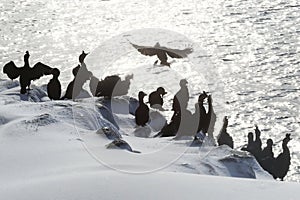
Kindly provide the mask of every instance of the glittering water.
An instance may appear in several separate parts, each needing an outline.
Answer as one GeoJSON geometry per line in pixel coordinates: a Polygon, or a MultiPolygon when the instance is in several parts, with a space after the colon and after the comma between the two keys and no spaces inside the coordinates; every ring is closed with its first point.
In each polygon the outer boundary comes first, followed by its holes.
{"type": "MultiPolygon", "coordinates": [[[[206,63],[209,59],[210,66],[202,66],[204,74],[207,68],[216,73],[222,84],[214,85],[215,77],[207,77],[207,84],[214,97],[222,94],[226,104],[226,113],[229,117],[229,131],[233,136],[237,147],[246,143],[246,136],[248,132],[253,130],[255,123],[261,128],[263,141],[270,137],[277,141],[283,138],[286,133],[291,133],[293,138],[289,145],[292,155],[292,165],[287,180],[300,181],[300,147],[299,143],[300,123],[299,117],[300,71],[300,3],[296,0],[224,0],[214,1],[210,0],[162,1],[154,0],[148,1],[126,0],[97,1],[93,0],[54,0],[50,1],[42,0],[0,0],[0,65],[3,66],[7,61],[14,60],[20,67],[23,63],[22,59],[25,51],[29,50],[31,54],[31,64],[40,61],[60,69],[62,86],[66,88],[68,82],[72,79],[71,68],[76,66],[78,53],[82,50],[91,51],[103,42],[113,36],[123,32],[141,28],[162,28],[172,30],[185,35],[200,46],[203,53],[190,55],[197,59],[199,64],[206,63]],[[218,95],[218,89],[223,91],[218,95]]],[[[275,147],[275,155],[281,151],[280,141],[275,147]]],[[[0,78],[6,77],[1,73],[0,78]]],[[[46,83],[43,79],[39,82],[46,83]]]]}

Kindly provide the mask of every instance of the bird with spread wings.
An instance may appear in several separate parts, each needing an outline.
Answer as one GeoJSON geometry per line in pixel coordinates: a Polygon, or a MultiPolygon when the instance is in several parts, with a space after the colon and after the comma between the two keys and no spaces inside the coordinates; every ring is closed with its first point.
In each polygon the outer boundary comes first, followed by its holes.
{"type": "Polygon", "coordinates": [[[20,94],[25,94],[28,87],[28,91],[30,89],[30,85],[32,80],[34,80],[38,79],[44,75],[48,75],[52,74],[52,70],[54,69],[40,62],[37,63],[31,68],[29,64],[29,59],[30,55],[28,51],[27,50],[24,56],[24,66],[22,67],[17,67],[13,61],[8,62],[3,68],[3,73],[7,74],[7,75],[11,80],[15,79],[19,77],[19,80],[21,88],[20,94]]]}
{"type": "MultiPolygon", "coordinates": [[[[162,46],[157,42],[153,47],[149,46],[141,46],[134,44],[130,42],[130,44],[142,54],[145,55],[149,56],[153,56],[156,55],[160,61],[161,63],[159,64],[164,65],[171,67],[169,62],[167,62],[168,56],[174,58],[184,58],[188,56],[188,54],[192,53],[193,51],[193,49],[189,47],[190,48],[180,49],[175,49],[169,48],[162,46]]],[[[157,64],[158,60],[157,61],[153,64],[157,64]]]]}

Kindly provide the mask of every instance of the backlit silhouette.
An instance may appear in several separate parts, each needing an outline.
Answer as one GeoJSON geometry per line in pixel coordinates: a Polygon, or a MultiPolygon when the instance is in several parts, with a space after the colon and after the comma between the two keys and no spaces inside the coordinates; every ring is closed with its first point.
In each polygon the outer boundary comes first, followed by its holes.
{"type": "Polygon", "coordinates": [[[28,51],[27,50],[24,56],[24,66],[19,68],[17,67],[13,61],[11,61],[4,66],[3,68],[3,72],[11,79],[15,79],[19,77],[19,80],[21,88],[20,92],[21,94],[25,94],[28,88],[29,91],[30,87],[31,81],[34,80],[38,79],[44,75],[50,75],[51,73],[52,68],[40,62],[37,63],[31,68],[29,64],[29,59],[30,55],[28,51]]]}
{"type": "MultiPolygon", "coordinates": [[[[141,46],[131,43],[129,43],[141,53],[141,54],[149,56],[154,56],[156,55],[160,61],[160,64],[163,65],[170,66],[170,63],[166,61],[168,59],[167,55],[173,58],[183,58],[187,57],[187,55],[193,52],[192,48],[186,48],[182,50],[178,49],[174,49],[161,46],[160,45],[158,42],[153,47],[149,46],[141,46]]],[[[153,64],[155,64],[159,61],[157,61],[153,64]]]]}

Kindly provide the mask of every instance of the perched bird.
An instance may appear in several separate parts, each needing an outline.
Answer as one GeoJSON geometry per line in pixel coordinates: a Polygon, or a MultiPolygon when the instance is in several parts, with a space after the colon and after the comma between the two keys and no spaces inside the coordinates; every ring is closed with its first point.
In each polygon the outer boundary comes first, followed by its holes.
{"type": "Polygon", "coordinates": [[[83,63],[85,58],[89,53],[85,53],[83,50],[82,52],[79,56],[79,63],[83,63]]]}
{"type": "Polygon", "coordinates": [[[60,76],[60,71],[56,68],[54,68],[51,72],[51,73],[53,76],[53,77],[49,82],[47,85],[47,89],[48,97],[52,100],[59,100],[61,95],[61,85],[59,79],[58,81],[59,74],[60,76]]]}
{"type": "Polygon", "coordinates": [[[110,98],[114,96],[119,96],[126,95],[128,92],[130,87],[130,83],[133,78],[133,75],[126,75],[125,80],[121,80],[121,78],[117,75],[111,75],[113,76],[108,76],[104,78],[104,80],[99,81],[99,79],[93,76],[91,77],[90,86],[91,93],[95,96],[99,97],[102,96],[110,98]]]}
{"type": "Polygon", "coordinates": [[[166,123],[159,133],[158,133],[153,137],[169,137],[176,136],[177,133],[180,125],[181,119],[181,114],[179,113],[175,113],[175,111],[171,120],[170,123],[166,123]]]}
{"type": "Polygon", "coordinates": [[[85,57],[88,55],[83,50],[82,52],[79,56],[79,62],[81,63],[74,68],[73,68],[72,72],[74,76],[73,80],[68,84],[66,92],[62,99],[75,99],[80,93],[85,82],[91,78],[93,74],[91,73],[93,72],[88,71],[85,63],[84,62],[85,57]]]}
{"type": "Polygon", "coordinates": [[[249,132],[247,138],[248,136],[248,141],[247,146],[242,148],[242,150],[247,151],[253,154],[254,156],[255,149],[254,140],[254,136],[252,132],[249,132]]]}
{"type": "Polygon", "coordinates": [[[273,169],[275,158],[274,159],[273,146],[273,141],[272,139],[268,139],[267,141],[267,145],[262,151],[260,155],[257,159],[257,160],[263,169],[267,171],[271,174],[273,174],[273,169]]]}
{"type": "Polygon", "coordinates": [[[254,139],[254,135],[251,131],[248,135],[248,143],[247,147],[242,149],[243,150],[250,152],[258,161],[262,151],[262,147],[261,149],[262,143],[260,137],[261,133],[256,124],[255,126],[255,141],[254,139]]]}
{"type": "Polygon", "coordinates": [[[150,107],[157,108],[161,109],[163,105],[164,101],[163,103],[163,96],[167,93],[163,87],[158,87],[157,90],[151,93],[150,92],[149,99],[150,107]]]}
{"type": "Polygon", "coordinates": [[[209,95],[208,98],[208,105],[207,122],[207,133],[209,136],[213,136],[214,129],[216,121],[216,115],[214,111],[213,104],[212,105],[213,100],[211,95],[209,95]]]}
{"type": "Polygon", "coordinates": [[[149,120],[149,109],[147,105],[145,104],[143,100],[146,95],[143,91],[140,91],[138,95],[139,105],[135,112],[135,120],[137,125],[141,126],[145,126],[146,124],[149,120]]]}
{"type": "Polygon", "coordinates": [[[3,73],[7,74],[8,77],[13,80],[19,77],[19,80],[21,88],[20,92],[21,94],[25,94],[27,90],[26,89],[30,90],[30,85],[32,80],[34,80],[38,79],[44,75],[50,75],[51,73],[52,68],[40,62],[37,63],[31,68],[29,64],[29,59],[30,55],[28,51],[27,50],[24,56],[24,66],[19,68],[17,67],[13,61],[11,61],[4,66],[3,69],[3,73]]]}
{"type": "Polygon", "coordinates": [[[254,145],[256,153],[255,157],[256,156],[260,156],[259,154],[261,153],[262,149],[262,144],[261,137],[260,139],[261,134],[260,130],[259,130],[257,125],[255,125],[255,136],[254,145]]]}
{"type": "MultiPolygon", "coordinates": [[[[141,53],[141,54],[149,56],[153,56],[156,55],[160,61],[162,63],[160,63],[161,65],[170,66],[170,63],[166,61],[168,59],[167,55],[173,58],[183,58],[187,57],[187,55],[193,52],[193,49],[191,48],[186,48],[182,50],[178,49],[173,49],[161,46],[160,45],[158,42],[153,47],[147,46],[141,46],[131,43],[129,43],[141,53]]],[[[153,64],[155,64],[159,61],[157,61],[153,64]]]]}
{"type": "Polygon", "coordinates": [[[204,90],[203,93],[199,95],[198,100],[198,101],[195,105],[195,111],[194,115],[198,120],[198,125],[197,132],[203,131],[201,132],[204,134],[206,133],[208,128],[207,124],[208,118],[205,107],[204,107],[203,103],[204,101],[208,96],[204,90]]]}
{"type": "Polygon", "coordinates": [[[227,145],[232,148],[234,147],[233,139],[232,138],[227,132],[228,120],[227,116],[225,116],[223,122],[223,126],[218,137],[217,143],[218,141],[219,146],[224,144],[227,145]]]}
{"type": "Polygon", "coordinates": [[[187,82],[186,79],[182,79],[181,81],[180,79],[180,89],[175,95],[173,99],[172,109],[173,111],[173,115],[170,123],[165,125],[162,129],[156,136],[167,137],[172,136],[176,136],[178,139],[179,137],[188,135],[193,134],[197,131],[192,129],[194,128],[193,124],[194,122],[193,117],[190,111],[188,109],[187,111],[187,106],[189,98],[189,94],[187,86],[187,82]]]}
{"type": "Polygon", "coordinates": [[[72,81],[68,84],[65,94],[62,98],[63,99],[72,99],[73,95],[73,91],[75,79],[80,67],[80,65],[76,66],[74,69],[73,67],[72,73],[74,77],[72,81]]]}
{"type": "Polygon", "coordinates": [[[180,112],[182,111],[180,110],[185,110],[187,107],[189,99],[189,93],[188,89],[187,84],[188,83],[186,79],[182,79],[181,81],[180,79],[180,89],[175,95],[173,99],[172,109],[175,113],[180,112]]]}
{"type": "Polygon", "coordinates": [[[290,140],[291,140],[290,135],[291,134],[286,134],[286,136],[283,140],[282,144],[283,152],[278,155],[275,159],[274,164],[274,166],[273,171],[272,169],[274,179],[279,178],[283,181],[284,178],[289,170],[289,165],[290,167],[291,161],[290,163],[291,158],[289,149],[287,145],[290,140]]]}
{"type": "Polygon", "coordinates": [[[268,145],[262,150],[261,157],[262,158],[270,157],[274,158],[274,154],[272,149],[273,145],[274,144],[272,139],[268,139],[266,143],[268,145]]]}

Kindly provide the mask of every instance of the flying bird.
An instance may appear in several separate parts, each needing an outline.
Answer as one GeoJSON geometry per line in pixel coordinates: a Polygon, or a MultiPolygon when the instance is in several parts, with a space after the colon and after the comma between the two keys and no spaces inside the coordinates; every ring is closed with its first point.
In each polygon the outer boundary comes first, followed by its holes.
{"type": "MultiPolygon", "coordinates": [[[[153,56],[156,55],[160,61],[161,66],[162,65],[169,66],[170,68],[170,63],[166,61],[168,59],[167,55],[173,58],[184,58],[188,56],[188,54],[192,53],[193,51],[193,49],[189,47],[182,50],[178,49],[173,49],[161,46],[160,45],[158,42],[152,47],[150,46],[141,46],[134,44],[130,42],[131,45],[138,50],[141,54],[149,56],[153,56]]],[[[157,61],[156,60],[154,64],[157,64],[158,60],[157,61]]]]}
{"type": "Polygon", "coordinates": [[[20,67],[17,67],[13,61],[8,62],[3,68],[3,73],[7,74],[7,75],[11,80],[15,79],[19,77],[19,80],[21,88],[20,92],[21,94],[25,94],[27,90],[26,91],[27,87],[29,91],[30,85],[32,80],[34,80],[38,79],[44,75],[50,75],[53,68],[50,67],[40,62],[37,63],[31,68],[29,64],[29,59],[30,55],[28,51],[27,50],[24,56],[24,66],[19,68],[20,67]]]}

